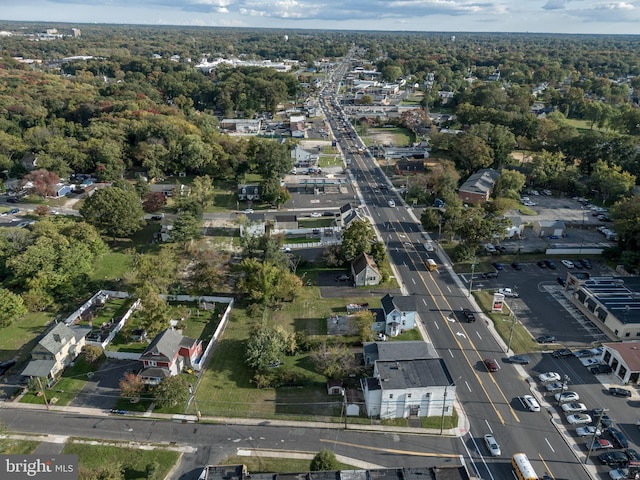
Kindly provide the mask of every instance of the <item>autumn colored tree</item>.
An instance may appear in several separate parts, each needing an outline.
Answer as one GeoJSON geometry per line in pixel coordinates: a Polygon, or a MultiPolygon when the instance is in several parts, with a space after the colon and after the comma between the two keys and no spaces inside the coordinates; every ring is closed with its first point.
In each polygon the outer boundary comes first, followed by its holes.
{"type": "Polygon", "coordinates": [[[59,183],[60,179],[56,173],[45,169],[39,169],[28,173],[30,174],[25,175],[24,180],[33,184],[33,190],[39,195],[43,197],[51,197],[56,195],[55,185],[59,183]]]}
{"type": "Polygon", "coordinates": [[[125,374],[123,379],[119,381],[119,385],[121,392],[120,394],[122,397],[131,398],[139,396],[144,389],[145,385],[141,377],[135,373],[129,372],[125,374]]]}
{"type": "Polygon", "coordinates": [[[165,195],[161,192],[150,192],[145,195],[143,203],[143,210],[148,213],[156,212],[162,208],[167,204],[167,200],[165,195]]]}

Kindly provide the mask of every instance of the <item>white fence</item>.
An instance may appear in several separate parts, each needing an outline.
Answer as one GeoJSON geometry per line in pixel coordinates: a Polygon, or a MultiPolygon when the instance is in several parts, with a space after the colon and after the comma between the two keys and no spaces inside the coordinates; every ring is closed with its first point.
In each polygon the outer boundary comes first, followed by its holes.
{"type": "Polygon", "coordinates": [[[104,352],[106,357],[111,359],[122,360],[139,360],[142,353],[130,352],[124,352],[105,350],[104,352]]]}

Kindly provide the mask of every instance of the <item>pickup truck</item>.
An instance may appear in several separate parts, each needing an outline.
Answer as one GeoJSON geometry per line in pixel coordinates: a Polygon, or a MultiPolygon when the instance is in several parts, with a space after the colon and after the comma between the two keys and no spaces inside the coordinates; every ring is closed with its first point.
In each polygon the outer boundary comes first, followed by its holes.
{"type": "Polygon", "coordinates": [[[498,292],[506,297],[510,297],[515,298],[519,297],[519,294],[515,291],[510,288],[502,288],[498,289],[498,292]]]}

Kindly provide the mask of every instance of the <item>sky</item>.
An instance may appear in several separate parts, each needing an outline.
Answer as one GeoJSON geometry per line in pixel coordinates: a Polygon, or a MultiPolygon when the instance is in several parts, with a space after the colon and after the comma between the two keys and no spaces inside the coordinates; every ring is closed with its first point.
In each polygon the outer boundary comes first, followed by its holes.
{"type": "Polygon", "coordinates": [[[640,0],[617,1],[613,0],[0,0],[0,20],[59,22],[239,27],[294,28],[310,29],[457,32],[521,32],[607,34],[640,34],[640,0]]]}

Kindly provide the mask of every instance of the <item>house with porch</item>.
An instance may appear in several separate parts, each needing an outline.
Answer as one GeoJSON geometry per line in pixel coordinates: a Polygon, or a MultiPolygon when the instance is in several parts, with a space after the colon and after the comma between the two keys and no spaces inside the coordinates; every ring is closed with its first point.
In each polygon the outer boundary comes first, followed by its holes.
{"type": "Polygon", "coordinates": [[[91,327],[69,326],[64,323],[57,323],[41,338],[31,352],[31,360],[21,374],[25,377],[46,379],[46,387],[51,387],[58,379],[66,366],[75,360],[81,352],[86,343],[86,335],[91,331],[91,327]]]}
{"type": "Polygon", "coordinates": [[[140,375],[144,383],[148,385],[157,385],[165,378],[177,375],[185,368],[192,367],[197,361],[202,354],[202,342],[182,335],[181,331],[172,329],[167,329],[157,335],[141,355],[140,360],[143,364],[143,368],[140,375]]]}
{"type": "Polygon", "coordinates": [[[376,315],[374,326],[375,331],[384,332],[386,335],[394,337],[405,331],[413,329],[415,325],[417,311],[416,310],[415,296],[392,296],[388,294],[381,299],[381,308],[372,310],[376,315]]]}

